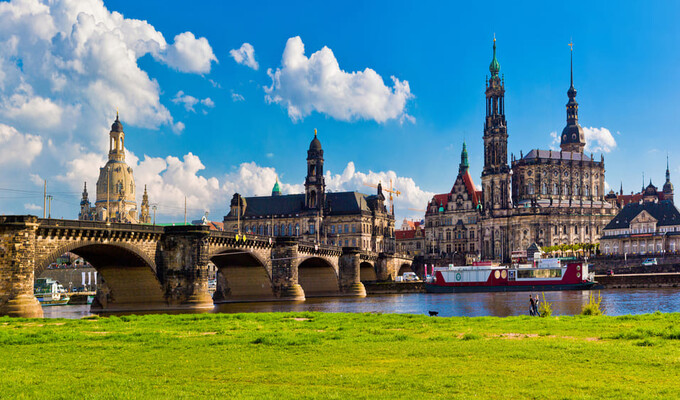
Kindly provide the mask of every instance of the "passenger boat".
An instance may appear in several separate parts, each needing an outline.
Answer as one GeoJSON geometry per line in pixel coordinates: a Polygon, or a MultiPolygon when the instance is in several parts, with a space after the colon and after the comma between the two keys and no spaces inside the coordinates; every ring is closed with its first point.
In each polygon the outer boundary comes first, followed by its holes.
{"type": "Polygon", "coordinates": [[[514,264],[510,266],[504,266],[494,265],[490,262],[477,262],[470,266],[460,266],[434,267],[434,281],[425,284],[427,292],[434,293],[512,291],[543,291],[566,290],[580,290],[589,289],[595,285],[594,274],[589,273],[587,264],[579,262],[569,262],[563,263],[558,259],[539,259],[529,264],[514,264]]]}
{"type": "Polygon", "coordinates": [[[70,299],[62,285],[59,282],[49,278],[39,278],[35,280],[34,289],[34,294],[42,306],[66,305],[70,299]]]}

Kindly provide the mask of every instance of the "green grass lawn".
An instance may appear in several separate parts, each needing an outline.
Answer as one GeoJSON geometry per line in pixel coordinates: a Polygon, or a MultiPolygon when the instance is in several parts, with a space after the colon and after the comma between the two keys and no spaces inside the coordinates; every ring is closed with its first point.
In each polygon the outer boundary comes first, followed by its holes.
{"type": "Polygon", "coordinates": [[[0,398],[83,398],[100,399],[289,398],[405,398],[409,399],[450,398],[570,398],[617,399],[680,398],[680,313],[614,317],[582,317],[434,318],[412,315],[304,313],[150,315],[72,320],[27,320],[0,318],[0,398]]]}

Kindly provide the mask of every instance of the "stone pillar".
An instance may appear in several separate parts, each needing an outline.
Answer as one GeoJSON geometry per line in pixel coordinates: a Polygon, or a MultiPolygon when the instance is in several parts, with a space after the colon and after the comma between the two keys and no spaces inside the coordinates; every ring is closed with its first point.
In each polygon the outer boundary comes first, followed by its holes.
{"type": "Polygon", "coordinates": [[[169,305],[175,307],[201,309],[214,307],[213,301],[208,291],[209,231],[208,226],[177,226],[166,228],[162,244],[161,259],[158,276],[165,289],[165,295],[169,305]]]}
{"type": "Polygon", "coordinates": [[[272,274],[272,285],[274,293],[279,299],[294,300],[305,300],[305,294],[303,288],[299,285],[298,278],[298,267],[299,263],[297,242],[292,237],[276,237],[276,243],[271,252],[272,274]]]}
{"type": "Polygon", "coordinates": [[[398,271],[395,271],[393,257],[390,257],[384,254],[380,254],[378,258],[375,263],[376,269],[377,277],[379,281],[394,281],[398,271]]]}
{"type": "Polygon", "coordinates": [[[43,311],[38,301],[34,295],[35,233],[38,227],[37,216],[0,216],[0,315],[7,315],[16,317],[39,318],[43,317],[43,311]]]}
{"type": "Polygon", "coordinates": [[[343,247],[343,253],[339,260],[339,271],[340,291],[345,294],[353,296],[366,297],[366,291],[364,286],[360,279],[360,249],[357,247],[343,247]]]}

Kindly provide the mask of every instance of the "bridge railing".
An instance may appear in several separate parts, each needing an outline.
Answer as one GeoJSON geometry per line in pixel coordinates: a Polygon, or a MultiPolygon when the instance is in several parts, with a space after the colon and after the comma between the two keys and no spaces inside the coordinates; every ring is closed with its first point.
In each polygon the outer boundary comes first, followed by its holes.
{"type": "Polygon", "coordinates": [[[101,229],[116,230],[133,231],[155,233],[163,233],[163,226],[142,224],[120,223],[97,221],[66,220],[60,219],[38,219],[39,227],[42,228],[55,228],[78,229],[101,229]]]}

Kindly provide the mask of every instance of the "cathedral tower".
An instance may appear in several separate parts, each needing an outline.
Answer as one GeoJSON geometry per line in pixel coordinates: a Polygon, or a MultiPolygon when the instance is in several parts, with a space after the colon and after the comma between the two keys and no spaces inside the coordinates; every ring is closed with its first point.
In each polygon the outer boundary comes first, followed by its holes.
{"type": "Polygon", "coordinates": [[[570,73],[570,87],[567,92],[569,100],[566,106],[567,112],[567,124],[562,133],[560,147],[562,151],[569,152],[583,153],[585,145],[585,136],[582,128],[578,122],[578,104],[575,99],[577,92],[573,83],[573,44],[570,43],[571,50],[570,73]]]}
{"type": "Polygon", "coordinates": [[[486,213],[499,209],[507,209],[511,207],[509,168],[507,161],[507,142],[508,138],[504,104],[504,82],[499,75],[500,65],[496,57],[496,41],[494,37],[493,48],[493,57],[489,69],[491,75],[486,84],[486,115],[484,127],[484,167],[482,173],[483,199],[483,208],[486,213]]]}
{"type": "Polygon", "coordinates": [[[461,155],[461,162],[459,166],[459,173],[463,175],[467,172],[469,168],[468,155],[465,141],[464,141],[462,150],[461,155]]]}
{"type": "Polygon", "coordinates": [[[674,189],[673,185],[670,180],[670,174],[668,156],[667,157],[666,180],[663,186],[662,190],[664,194],[664,198],[665,200],[669,200],[672,202],[674,201],[673,196],[674,198],[674,189]]]}
{"type": "Polygon", "coordinates": [[[325,183],[323,173],[323,150],[320,142],[317,137],[317,132],[315,128],[314,137],[310,144],[307,160],[307,175],[305,181],[305,206],[309,209],[318,209],[322,210],[324,206],[325,194],[325,183]]]}
{"type": "Polygon", "coordinates": [[[112,125],[109,135],[109,142],[110,146],[108,160],[105,166],[101,168],[96,187],[96,220],[111,222],[125,222],[136,223],[138,217],[137,213],[136,192],[132,168],[125,163],[125,149],[124,145],[125,135],[117,113],[116,119],[112,125]]]}

